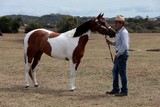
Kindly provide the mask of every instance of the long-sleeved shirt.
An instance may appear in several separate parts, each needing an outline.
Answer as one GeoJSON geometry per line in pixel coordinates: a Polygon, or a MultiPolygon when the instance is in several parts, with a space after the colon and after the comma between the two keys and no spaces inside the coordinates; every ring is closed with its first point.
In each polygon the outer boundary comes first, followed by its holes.
{"type": "Polygon", "coordinates": [[[116,40],[112,42],[112,45],[116,46],[117,57],[120,57],[118,56],[123,55],[124,52],[128,50],[129,50],[130,37],[128,31],[124,28],[126,27],[122,27],[118,32],[117,30],[116,36],[116,40]]]}

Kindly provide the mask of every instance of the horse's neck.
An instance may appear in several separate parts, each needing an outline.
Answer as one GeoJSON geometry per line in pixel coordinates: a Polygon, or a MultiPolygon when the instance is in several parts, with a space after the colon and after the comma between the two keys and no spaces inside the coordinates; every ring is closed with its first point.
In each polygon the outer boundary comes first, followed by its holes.
{"type": "Polygon", "coordinates": [[[77,28],[73,37],[77,37],[81,36],[85,33],[89,31],[91,28],[90,29],[91,25],[91,21],[92,20],[88,21],[77,27],[77,28]]]}
{"type": "Polygon", "coordinates": [[[73,29],[66,32],[62,33],[64,37],[65,36],[68,37],[73,38],[74,33],[75,35],[76,29],[76,28],[73,29]]]}
{"type": "MultiPolygon", "coordinates": [[[[63,36],[64,36],[72,38],[76,38],[74,36],[76,32],[77,28],[75,28],[71,30],[61,34],[63,34],[63,36]]],[[[88,31],[79,36],[78,37],[86,35],[87,35],[89,38],[91,34],[91,30],[88,30],[88,31]]]]}

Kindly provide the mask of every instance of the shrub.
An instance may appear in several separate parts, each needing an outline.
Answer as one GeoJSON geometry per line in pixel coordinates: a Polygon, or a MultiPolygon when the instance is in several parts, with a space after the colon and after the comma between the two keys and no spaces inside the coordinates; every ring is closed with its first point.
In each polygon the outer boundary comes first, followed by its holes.
{"type": "Polygon", "coordinates": [[[42,25],[36,22],[33,22],[29,24],[25,29],[25,33],[31,32],[30,31],[35,29],[42,28],[42,25]]]}
{"type": "Polygon", "coordinates": [[[19,29],[21,23],[21,19],[20,18],[14,19],[14,20],[8,17],[1,17],[0,20],[0,30],[4,33],[18,33],[18,29],[19,29]]]}

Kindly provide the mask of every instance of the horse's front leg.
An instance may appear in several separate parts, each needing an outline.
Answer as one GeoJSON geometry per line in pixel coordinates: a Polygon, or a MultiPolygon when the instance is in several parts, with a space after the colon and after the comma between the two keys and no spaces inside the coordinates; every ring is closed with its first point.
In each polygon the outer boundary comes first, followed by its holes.
{"type": "Polygon", "coordinates": [[[25,83],[25,88],[28,88],[29,86],[29,77],[28,79],[30,68],[31,68],[31,64],[30,63],[26,63],[26,70],[25,83]]]}
{"type": "Polygon", "coordinates": [[[75,87],[75,86],[76,72],[77,72],[76,69],[76,63],[75,65],[71,59],[70,62],[70,91],[74,91],[75,87]]]}

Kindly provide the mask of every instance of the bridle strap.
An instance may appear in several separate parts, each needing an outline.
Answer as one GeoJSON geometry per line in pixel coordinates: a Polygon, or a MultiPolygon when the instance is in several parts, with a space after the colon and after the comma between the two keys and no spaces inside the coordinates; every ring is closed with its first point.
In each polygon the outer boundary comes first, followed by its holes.
{"type": "MultiPolygon", "coordinates": [[[[110,53],[111,59],[114,64],[112,52],[111,51],[110,44],[107,42],[110,53]]],[[[105,39],[107,39],[107,35],[105,35],[105,39]]]]}
{"type": "Polygon", "coordinates": [[[101,25],[97,19],[95,21],[98,25],[99,26],[104,29],[107,30],[108,30],[112,27],[108,27],[108,28],[105,26],[101,25]]]}
{"type": "Polygon", "coordinates": [[[112,30],[115,32],[117,32],[110,26],[104,26],[99,23],[97,19],[95,21],[98,25],[99,26],[104,29],[107,30],[107,31],[111,29],[112,30]]]}

